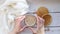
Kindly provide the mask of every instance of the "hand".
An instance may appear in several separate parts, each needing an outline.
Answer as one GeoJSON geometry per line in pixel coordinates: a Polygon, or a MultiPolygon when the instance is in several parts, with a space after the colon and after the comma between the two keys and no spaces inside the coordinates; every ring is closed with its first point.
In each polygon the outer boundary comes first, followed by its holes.
{"type": "Polygon", "coordinates": [[[37,30],[41,28],[44,24],[44,19],[38,16],[36,16],[37,20],[37,30]]]}
{"type": "Polygon", "coordinates": [[[11,34],[15,34],[20,32],[26,27],[28,26],[24,26],[22,29],[20,22],[21,24],[22,20],[26,17],[25,16],[21,16],[15,19],[15,26],[11,34]]]}
{"type": "Polygon", "coordinates": [[[33,27],[29,27],[29,29],[34,33],[32,34],[37,34],[37,30],[41,28],[44,24],[44,21],[41,17],[37,16],[36,15],[37,23],[37,29],[31,28],[33,27]]]}

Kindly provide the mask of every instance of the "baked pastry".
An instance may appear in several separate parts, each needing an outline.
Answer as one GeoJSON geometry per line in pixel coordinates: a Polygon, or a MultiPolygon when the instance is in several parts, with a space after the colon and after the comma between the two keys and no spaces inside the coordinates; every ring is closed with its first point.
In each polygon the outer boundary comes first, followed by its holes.
{"type": "Polygon", "coordinates": [[[48,15],[44,15],[43,18],[45,21],[44,25],[46,26],[51,24],[52,19],[51,15],[47,14],[48,15]]]}
{"type": "Polygon", "coordinates": [[[31,15],[26,15],[25,22],[26,25],[29,26],[33,26],[37,21],[35,16],[31,15]]]}
{"type": "Polygon", "coordinates": [[[47,8],[43,7],[39,7],[41,8],[38,8],[37,12],[36,12],[38,16],[42,17],[44,15],[49,13],[47,8]]]}

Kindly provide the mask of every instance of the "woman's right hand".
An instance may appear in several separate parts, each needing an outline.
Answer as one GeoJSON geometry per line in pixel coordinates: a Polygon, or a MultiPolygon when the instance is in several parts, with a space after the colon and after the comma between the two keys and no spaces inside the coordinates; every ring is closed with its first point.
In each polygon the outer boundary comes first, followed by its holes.
{"type": "Polygon", "coordinates": [[[38,16],[36,16],[37,22],[37,28],[35,29],[31,27],[27,27],[34,33],[32,34],[37,34],[37,31],[43,27],[44,25],[44,19],[38,16]]]}

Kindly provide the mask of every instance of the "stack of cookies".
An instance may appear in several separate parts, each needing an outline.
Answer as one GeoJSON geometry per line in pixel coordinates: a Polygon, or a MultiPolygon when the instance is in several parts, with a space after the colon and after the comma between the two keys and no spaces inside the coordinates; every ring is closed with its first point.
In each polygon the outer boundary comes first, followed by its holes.
{"type": "Polygon", "coordinates": [[[38,16],[42,17],[45,21],[44,26],[46,26],[50,24],[51,24],[51,20],[52,18],[50,14],[49,13],[48,9],[45,7],[39,7],[36,13],[38,16]]]}

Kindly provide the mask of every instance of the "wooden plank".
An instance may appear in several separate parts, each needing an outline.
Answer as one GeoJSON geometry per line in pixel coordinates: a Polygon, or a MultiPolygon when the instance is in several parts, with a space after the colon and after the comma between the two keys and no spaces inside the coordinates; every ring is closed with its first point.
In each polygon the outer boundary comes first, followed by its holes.
{"type": "Polygon", "coordinates": [[[60,27],[57,27],[53,28],[48,28],[45,32],[45,34],[60,34],[60,27]]]}
{"type": "Polygon", "coordinates": [[[60,13],[50,13],[52,17],[52,21],[50,26],[60,26],[60,13]]]}
{"type": "Polygon", "coordinates": [[[53,31],[49,31],[44,34],[60,34],[60,31],[56,31],[52,32],[53,31]]]}
{"type": "Polygon", "coordinates": [[[56,26],[58,27],[54,26],[53,27],[51,26],[47,26],[49,27],[45,27],[45,31],[60,31],[60,27],[56,26]]]}

